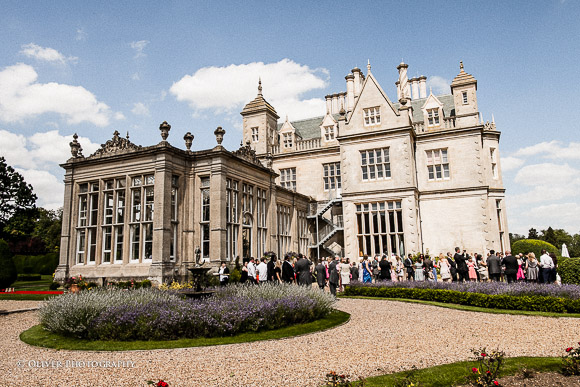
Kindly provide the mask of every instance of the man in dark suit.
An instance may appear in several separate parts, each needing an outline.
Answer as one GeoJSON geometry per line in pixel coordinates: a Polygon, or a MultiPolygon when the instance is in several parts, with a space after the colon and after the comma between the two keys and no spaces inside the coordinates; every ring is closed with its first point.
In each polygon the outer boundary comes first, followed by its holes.
{"type": "Polygon", "coordinates": [[[299,285],[310,287],[312,283],[312,275],[310,269],[311,262],[307,259],[300,253],[298,260],[295,265],[294,270],[296,274],[297,281],[299,285]]]}
{"type": "Polygon", "coordinates": [[[326,268],[322,262],[322,259],[315,267],[315,271],[317,283],[320,289],[323,290],[326,284],[326,268]]]}
{"type": "Polygon", "coordinates": [[[457,265],[452,256],[450,252],[448,252],[447,255],[447,259],[449,263],[450,267],[450,272],[452,280],[452,282],[457,282],[457,265]]]}
{"type": "Polygon", "coordinates": [[[384,281],[385,280],[392,280],[391,271],[391,263],[386,255],[383,255],[382,259],[379,263],[380,274],[379,275],[379,279],[384,281]]]}
{"type": "Polygon", "coordinates": [[[277,260],[277,259],[276,255],[272,255],[270,258],[270,260],[267,265],[267,278],[268,282],[272,282],[274,281],[274,277],[275,263],[277,260]]]}
{"type": "Polygon", "coordinates": [[[295,280],[294,269],[289,261],[290,259],[290,255],[286,254],[284,258],[284,261],[282,265],[282,281],[286,283],[293,283],[295,280]]]}
{"type": "Polygon", "coordinates": [[[502,262],[502,265],[505,266],[505,274],[508,284],[517,281],[518,262],[516,258],[512,256],[510,251],[506,251],[506,255],[502,262]]]}
{"type": "Polygon", "coordinates": [[[404,261],[404,265],[407,275],[407,280],[409,281],[413,281],[414,279],[414,272],[412,256],[411,254],[408,254],[407,258],[404,261]]]}
{"type": "Polygon", "coordinates": [[[457,267],[458,281],[460,282],[469,281],[468,275],[468,270],[466,262],[467,259],[465,255],[465,249],[463,253],[464,254],[460,254],[460,249],[461,248],[457,247],[455,249],[455,253],[454,257],[453,257],[457,267]]]}
{"type": "Polygon", "coordinates": [[[329,285],[330,293],[336,296],[337,288],[339,284],[339,275],[337,270],[337,266],[339,262],[339,257],[335,255],[335,259],[331,261],[328,268],[329,272],[329,281],[328,279],[329,285]]]}
{"type": "Polygon", "coordinates": [[[433,267],[433,263],[430,259],[428,255],[423,262],[423,266],[424,274],[426,280],[430,279],[430,278],[429,274],[433,275],[432,272],[433,267]]]}
{"type": "Polygon", "coordinates": [[[498,256],[495,255],[495,251],[494,250],[490,250],[490,256],[487,258],[487,262],[488,272],[491,280],[496,282],[500,281],[501,273],[501,262],[498,256]]]}

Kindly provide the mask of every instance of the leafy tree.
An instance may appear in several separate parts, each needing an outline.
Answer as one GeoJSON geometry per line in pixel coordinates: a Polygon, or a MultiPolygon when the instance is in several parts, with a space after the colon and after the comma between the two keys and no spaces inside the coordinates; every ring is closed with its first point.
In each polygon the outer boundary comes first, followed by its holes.
{"type": "Polygon", "coordinates": [[[527,239],[539,239],[539,236],[536,229],[534,228],[530,228],[529,230],[527,239]]]}
{"type": "Polygon", "coordinates": [[[580,234],[575,234],[572,238],[572,239],[569,245],[567,245],[569,252],[570,257],[580,257],[580,234]]]}
{"type": "Polygon", "coordinates": [[[0,223],[5,224],[12,216],[17,211],[27,209],[34,208],[37,197],[33,192],[32,186],[24,181],[24,178],[10,166],[6,162],[5,157],[0,157],[0,223]]]}
{"type": "Polygon", "coordinates": [[[62,221],[62,208],[55,210],[49,210],[42,208],[38,208],[38,216],[34,226],[31,236],[42,240],[46,247],[47,251],[52,252],[58,252],[60,244],[62,221]]]}
{"type": "Polygon", "coordinates": [[[558,242],[556,238],[556,234],[551,226],[546,230],[542,230],[541,233],[540,239],[545,241],[555,246],[557,246],[558,242]]]}
{"type": "Polygon", "coordinates": [[[510,245],[514,245],[512,244],[519,240],[525,239],[527,238],[523,235],[519,234],[509,233],[510,245]]]}

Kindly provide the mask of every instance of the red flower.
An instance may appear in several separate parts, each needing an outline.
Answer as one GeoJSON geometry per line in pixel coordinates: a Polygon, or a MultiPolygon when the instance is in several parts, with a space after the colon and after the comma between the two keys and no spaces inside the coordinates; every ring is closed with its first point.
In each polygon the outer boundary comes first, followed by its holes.
{"type": "Polygon", "coordinates": [[[479,372],[478,371],[478,369],[474,367],[473,369],[472,367],[472,372],[475,373],[479,372]]]}
{"type": "Polygon", "coordinates": [[[485,373],[490,374],[491,374],[491,372],[489,370],[485,373]]]}
{"type": "Polygon", "coordinates": [[[566,352],[569,352],[574,348],[570,347],[566,349],[566,352]]]}
{"type": "Polygon", "coordinates": [[[495,381],[494,380],[494,385],[499,386],[499,382],[495,381]]]}
{"type": "Polygon", "coordinates": [[[157,382],[157,387],[167,387],[169,386],[168,383],[164,382],[163,380],[159,380],[158,384],[157,382]]]}
{"type": "Polygon", "coordinates": [[[483,357],[487,356],[486,353],[481,353],[482,358],[483,357]]]}

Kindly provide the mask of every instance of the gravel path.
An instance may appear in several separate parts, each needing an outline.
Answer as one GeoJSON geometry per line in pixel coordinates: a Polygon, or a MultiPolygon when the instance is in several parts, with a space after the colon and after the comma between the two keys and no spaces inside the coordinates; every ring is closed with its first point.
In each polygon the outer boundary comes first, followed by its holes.
{"type": "Polygon", "coordinates": [[[458,311],[423,305],[381,300],[341,299],[337,307],[352,314],[350,322],[333,330],[287,339],[211,347],[148,351],[106,352],[59,351],[28,346],[18,339],[20,332],[36,324],[36,312],[29,312],[0,316],[0,376],[0,386],[38,386],[42,385],[65,386],[144,386],[147,379],[163,379],[173,386],[321,386],[328,371],[366,377],[408,369],[415,365],[419,368],[468,359],[470,348],[484,346],[490,349],[501,348],[509,356],[560,356],[563,349],[580,341],[580,319],[501,315],[458,311]],[[105,362],[125,362],[124,367],[113,368],[105,362]],[[77,367],[72,367],[72,362],[89,362],[77,367]]]}
{"type": "Polygon", "coordinates": [[[34,308],[38,307],[41,303],[43,301],[22,301],[4,300],[0,300],[0,310],[9,311],[17,310],[22,309],[34,308]]]}

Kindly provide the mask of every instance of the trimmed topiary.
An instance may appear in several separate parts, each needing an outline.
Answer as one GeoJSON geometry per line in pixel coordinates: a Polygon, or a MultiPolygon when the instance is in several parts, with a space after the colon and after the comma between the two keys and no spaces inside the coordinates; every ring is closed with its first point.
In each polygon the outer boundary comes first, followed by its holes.
{"type": "Polygon", "coordinates": [[[15,282],[17,278],[17,273],[15,265],[12,259],[12,255],[9,249],[8,244],[4,240],[0,240],[0,289],[7,288],[15,282]]]}
{"type": "Polygon", "coordinates": [[[580,285],[580,258],[571,258],[563,257],[558,260],[558,269],[557,271],[561,278],[563,284],[573,284],[580,285]]]}
{"type": "Polygon", "coordinates": [[[556,247],[549,243],[541,240],[525,239],[514,242],[512,246],[512,255],[523,253],[524,255],[533,252],[538,260],[541,255],[541,250],[545,249],[549,253],[555,253],[559,258],[560,252],[556,247]]]}

